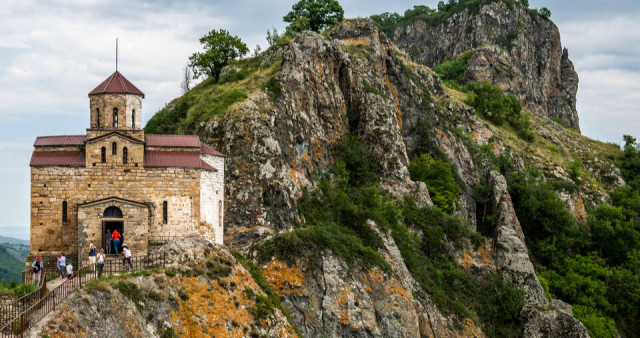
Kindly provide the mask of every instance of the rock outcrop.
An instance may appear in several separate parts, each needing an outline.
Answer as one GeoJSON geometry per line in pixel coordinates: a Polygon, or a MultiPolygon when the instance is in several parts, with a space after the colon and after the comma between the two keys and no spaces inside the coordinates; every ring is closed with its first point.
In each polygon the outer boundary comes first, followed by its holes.
{"type": "Polygon", "coordinates": [[[265,295],[246,269],[234,259],[226,249],[202,239],[184,239],[155,250],[164,250],[171,259],[166,271],[127,274],[94,281],[80,289],[29,332],[28,336],[67,337],[173,337],[177,336],[200,337],[247,336],[251,335],[289,337],[295,336],[295,330],[279,309],[273,309],[273,313],[262,317],[257,316],[258,296],[265,295]]]}
{"type": "Polygon", "coordinates": [[[520,3],[507,4],[501,1],[497,1],[481,6],[477,14],[469,8],[454,14],[441,23],[435,25],[425,20],[411,20],[397,27],[391,37],[398,46],[409,54],[412,59],[428,66],[433,67],[445,61],[455,60],[461,53],[471,49],[464,78],[464,84],[475,81],[488,81],[519,98],[530,110],[563,120],[572,128],[579,130],[579,121],[576,109],[576,95],[578,87],[578,76],[569,57],[568,49],[562,47],[557,26],[551,21],[528,10],[520,3]]]}
{"type": "MultiPolygon", "coordinates": [[[[432,204],[426,185],[411,181],[408,171],[409,159],[427,143],[437,148],[456,168],[464,186],[455,212],[474,228],[476,223],[476,205],[473,195],[474,186],[488,175],[489,167],[485,160],[473,158],[472,144],[463,135],[492,133],[475,115],[473,109],[449,95],[435,73],[425,66],[410,61],[407,55],[394,48],[385,35],[369,20],[345,20],[328,32],[328,38],[311,32],[302,33],[287,45],[272,48],[261,57],[266,64],[280,57],[282,67],[275,78],[281,87],[277,92],[262,91],[251,93],[248,99],[232,107],[226,116],[208,124],[206,136],[218,140],[227,157],[228,183],[227,243],[244,250],[251,244],[292,227],[295,222],[305,222],[297,212],[296,202],[305,189],[314,190],[320,177],[330,175],[334,162],[333,156],[340,140],[349,135],[355,135],[369,146],[380,170],[380,185],[398,198],[411,194],[422,204],[432,204]]],[[[355,336],[441,336],[454,335],[483,336],[482,330],[469,319],[445,317],[409,274],[392,239],[381,233],[386,248],[381,252],[400,278],[386,276],[377,269],[355,270],[333,255],[324,253],[314,268],[309,268],[303,259],[292,267],[276,259],[262,267],[265,275],[293,315],[294,321],[304,335],[355,336]],[[465,323],[461,330],[455,323],[465,323]]],[[[537,278],[508,193],[504,177],[493,171],[490,182],[495,197],[494,212],[500,215],[500,225],[495,237],[495,253],[480,270],[502,271],[504,277],[526,291],[527,317],[537,322],[526,324],[529,331],[559,334],[574,327],[581,337],[585,327],[569,314],[555,309],[548,301],[537,278]]]]}

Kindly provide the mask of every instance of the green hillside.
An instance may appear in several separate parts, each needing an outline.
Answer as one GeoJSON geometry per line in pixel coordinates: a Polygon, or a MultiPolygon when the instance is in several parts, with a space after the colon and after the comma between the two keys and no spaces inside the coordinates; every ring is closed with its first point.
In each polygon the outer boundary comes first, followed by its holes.
{"type": "Polygon", "coordinates": [[[21,272],[25,266],[25,258],[29,251],[29,245],[9,244],[5,243],[0,245],[0,263],[0,279],[9,282],[13,279],[18,282],[20,282],[22,277],[21,272]]]}

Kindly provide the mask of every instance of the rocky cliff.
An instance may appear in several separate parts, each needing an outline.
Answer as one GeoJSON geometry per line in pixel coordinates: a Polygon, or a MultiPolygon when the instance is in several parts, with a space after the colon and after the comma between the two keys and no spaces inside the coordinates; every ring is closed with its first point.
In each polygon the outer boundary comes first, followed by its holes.
{"type": "Polygon", "coordinates": [[[569,57],[568,50],[562,46],[557,26],[551,21],[524,7],[521,3],[496,1],[482,6],[477,10],[467,8],[438,23],[418,17],[398,25],[393,32],[392,39],[402,49],[406,51],[413,60],[431,67],[454,59],[467,50],[471,50],[464,78],[465,83],[476,81],[488,81],[516,96],[532,110],[564,121],[573,128],[579,130],[579,121],[576,109],[576,95],[578,87],[578,76],[569,57]]]}
{"type": "MultiPolygon", "coordinates": [[[[163,330],[180,334],[261,335],[293,336],[295,329],[304,336],[423,336],[427,337],[517,335],[536,337],[587,337],[586,327],[574,317],[572,307],[559,300],[550,300],[536,272],[505,175],[537,168],[548,181],[556,182],[556,193],[576,219],[586,220],[586,211],[607,200],[612,189],[625,183],[610,159],[621,150],[586,138],[540,115],[531,113],[533,139],[523,141],[509,126],[497,126],[480,118],[466,102],[466,94],[445,87],[433,71],[401,51],[369,19],[345,20],[322,35],[305,31],[290,42],[273,46],[258,57],[230,64],[218,82],[207,80],[159,112],[165,132],[194,132],[227,155],[225,243],[245,255],[251,274],[222,248],[208,248],[207,243],[196,243],[193,249],[169,248],[178,264],[189,266],[171,276],[159,271],[152,276],[132,276],[100,282],[80,293],[58,311],[74,312],[71,323],[52,319],[41,330],[48,334],[79,330],[125,334],[161,335],[163,330]],[[458,188],[444,204],[437,188],[411,178],[410,168],[420,156],[434,161],[458,188]],[[265,294],[277,297],[283,308],[270,304],[271,311],[259,312],[265,294]],[[125,308],[126,317],[133,318],[131,327],[116,327],[120,314],[115,307],[125,308]],[[580,158],[585,166],[574,176],[569,166],[580,158]],[[374,180],[359,185],[355,171],[374,180]],[[126,296],[136,289],[141,290],[143,300],[126,296]],[[344,147],[351,140],[364,149],[344,147]],[[219,102],[236,102],[220,109],[219,102]],[[448,214],[434,204],[452,209],[448,214]],[[110,318],[107,324],[99,321],[100,316],[110,318]],[[94,310],[79,312],[87,305],[94,310]]],[[[570,87],[550,62],[542,62],[539,87],[521,91],[525,101],[537,102],[534,95],[570,87]]],[[[551,35],[538,37],[551,59],[560,42],[554,25],[542,18],[527,17],[551,35]]],[[[537,66],[509,58],[515,72],[537,66]]],[[[491,55],[511,58],[505,51],[494,47],[498,54],[485,53],[487,62],[497,62],[491,55]]],[[[489,17],[503,5],[495,4],[481,9],[489,17]]],[[[529,34],[519,34],[522,44],[535,50],[535,45],[528,45],[529,34]]],[[[451,57],[469,48],[452,46],[451,57]]],[[[539,96],[542,108],[551,104],[539,96]]],[[[503,83],[518,89],[519,82],[503,83]]]]}

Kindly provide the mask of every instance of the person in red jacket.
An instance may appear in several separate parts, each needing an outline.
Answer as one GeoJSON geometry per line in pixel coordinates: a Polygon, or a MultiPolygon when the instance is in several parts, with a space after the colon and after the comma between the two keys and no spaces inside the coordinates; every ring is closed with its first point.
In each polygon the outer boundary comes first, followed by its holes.
{"type": "Polygon", "coordinates": [[[117,255],[118,253],[118,247],[120,243],[121,239],[120,238],[120,233],[117,229],[115,230],[114,230],[112,234],[114,246],[114,250],[117,255]]]}

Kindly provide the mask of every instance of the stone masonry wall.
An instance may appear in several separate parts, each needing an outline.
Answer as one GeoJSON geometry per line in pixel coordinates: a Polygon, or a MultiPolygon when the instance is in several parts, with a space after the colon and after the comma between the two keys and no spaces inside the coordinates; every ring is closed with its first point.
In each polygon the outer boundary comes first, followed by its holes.
{"type": "MultiPolygon", "coordinates": [[[[148,204],[151,211],[149,219],[149,236],[183,234],[182,229],[195,229],[200,220],[200,189],[201,169],[181,168],[146,168],[131,166],[119,166],[106,164],[87,167],[31,167],[31,254],[77,251],[78,225],[77,221],[78,205],[110,197],[117,197],[148,204]],[[169,207],[169,225],[162,224],[162,203],[166,199],[169,207]],[[67,222],[62,223],[62,205],[65,200],[68,205],[67,222]]],[[[125,221],[125,233],[128,225],[125,221]]]]}
{"type": "Polygon", "coordinates": [[[217,172],[207,172],[203,171],[201,178],[201,220],[206,223],[214,227],[215,242],[219,244],[223,244],[224,230],[224,180],[225,158],[221,156],[207,155],[201,155],[201,158],[207,163],[218,170],[217,172]]]}
{"type": "Polygon", "coordinates": [[[119,208],[123,214],[125,230],[123,233],[123,245],[125,242],[134,254],[147,253],[147,243],[149,226],[150,206],[138,203],[132,203],[116,199],[106,200],[106,201],[79,206],[77,215],[78,221],[78,245],[82,248],[78,253],[78,260],[84,264],[88,262],[89,246],[92,242],[98,251],[102,246],[102,223],[105,209],[112,206],[119,208]]]}
{"type": "Polygon", "coordinates": [[[86,144],[86,164],[87,168],[113,168],[117,167],[123,169],[141,168],[143,166],[144,156],[144,144],[135,142],[115,134],[86,144]],[[106,163],[101,163],[101,149],[103,146],[106,150],[106,163]],[[127,165],[123,164],[123,150],[126,146],[128,154],[127,165]],[[117,145],[117,151],[115,155],[112,155],[112,145],[115,141],[117,145]]]}
{"type": "Polygon", "coordinates": [[[142,97],[138,95],[128,94],[97,94],[90,96],[90,124],[91,128],[103,129],[108,128],[113,128],[113,109],[118,108],[118,129],[142,129],[142,97]],[[135,126],[132,126],[132,119],[133,111],[135,111],[135,126]],[[98,115],[99,117],[100,125],[98,125],[98,115]]]}

